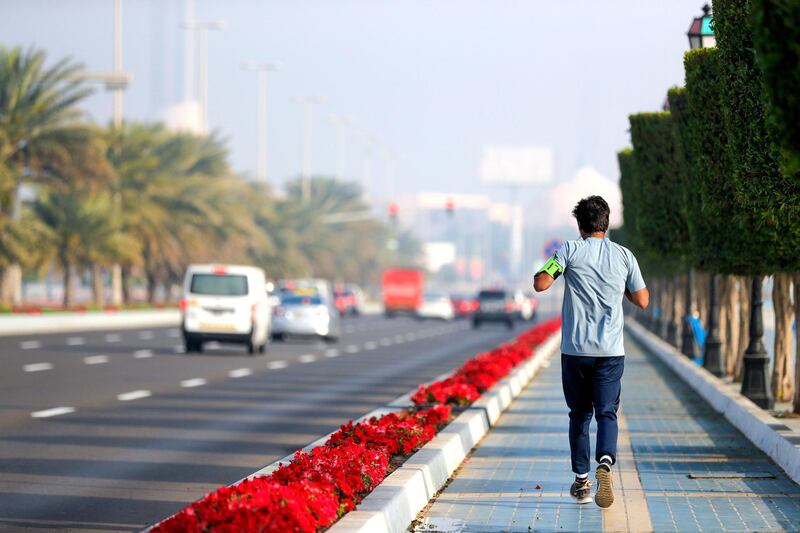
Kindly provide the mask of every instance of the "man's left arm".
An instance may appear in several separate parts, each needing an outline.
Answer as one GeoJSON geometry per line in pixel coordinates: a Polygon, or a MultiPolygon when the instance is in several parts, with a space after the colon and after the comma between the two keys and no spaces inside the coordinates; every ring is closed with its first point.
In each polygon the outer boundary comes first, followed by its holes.
{"type": "Polygon", "coordinates": [[[550,258],[534,277],[534,288],[536,292],[541,292],[549,289],[557,278],[564,272],[563,259],[559,260],[559,253],[557,252],[554,256],[550,258]]]}

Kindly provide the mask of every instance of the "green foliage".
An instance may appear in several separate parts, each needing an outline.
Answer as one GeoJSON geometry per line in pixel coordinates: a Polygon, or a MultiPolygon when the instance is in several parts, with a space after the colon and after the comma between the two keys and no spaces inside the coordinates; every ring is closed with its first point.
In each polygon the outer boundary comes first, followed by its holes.
{"type": "Polygon", "coordinates": [[[690,178],[689,196],[686,204],[689,235],[695,266],[701,270],[715,273],[748,274],[745,250],[748,245],[749,234],[744,230],[739,213],[745,208],[737,203],[735,185],[732,177],[731,162],[728,151],[728,136],[721,105],[721,94],[725,81],[720,63],[719,51],[715,48],[704,48],[687,52],[684,61],[686,76],[686,89],[671,95],[671,108],[675,118],[675,134],[687,165],[690,178]]]}
{"type": "Polygon", "coordinates": [[[757,63],[761,70],[769,102],[768,111],[768,125],[773,136],[780,144],[784,174],[788,177],[800,181],[800,0],[752,0],[752,24],[757,63]]]}
{"type": "Polygon", "coordinates": [[[684,182],[676,155],[676,145],[672,131],[672,118],[670,113],[642,113],[629,116],[636,180],[634,200],[637,206],[635,213],[635,228],[640,254],[651,267],[654,274],[674,274],[681,270],[688,252],[688,232],[683,210],[684,182]]]}
{"type": "Polygon", "coordinates": [[[714,3],[715,31],[717,38],[722,76],[721,104],[727,136],[729,154],[738,207],[734,215],[742,220],[740,227],[747,228],[748,244],[740,250],[750,274],[765,274],[783,271],[797,271],[800,267],[800,222],[800,181],[785,178],[779,167],[779,153],[766,127],[766,97],[761,73],[756,64],[753,41],[749,0],[718,0],[714,3]]]}
{"type": "Polygon", "coordinates": [[[619,187],[621,191],[624,226],[613,231],[614,241],[635,251],[640,248],[640,235],[636,232],[638,212],[642,205],[638,197],[640,183],[636,180],[633,150],[626,149],[618,152],[617,157],[620,173],[619,187]]]}

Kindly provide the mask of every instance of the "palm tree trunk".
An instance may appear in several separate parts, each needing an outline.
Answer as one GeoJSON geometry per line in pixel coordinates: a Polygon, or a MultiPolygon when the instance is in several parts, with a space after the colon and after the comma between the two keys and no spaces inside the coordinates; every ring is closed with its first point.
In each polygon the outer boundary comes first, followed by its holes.
{"type": "Polygon", "coordinates": [[[790,299],[791,278],[789,274],[779,273],[773,277],[773,296],[772,296],[775,318],[774,360],[772,378],[772,389],[775,396],[775,400],[779,402],[792,400],[793,395],[794,378],[793,373],[794,369],[791,363],[791,352],[792,332],[791,327],[793,315],[790,299]]]}
{"type": "Polygon", "coordinates": [[[8,268],[0,268],[0,306],[9,308],[13,305],[9,294],[8,285],[8,268]]]}
{"type": "Polygon", "coordinates": [[[131,302],[130,287],[130,267],[123,265],[121,274],[122,282],[122,303],[127,304],[131,302]]]}
{"type": "Polygon", "coordinates": [[[101,307],[105,305],[105,301],[103,277],[103,270],[100,264],[92,264],[92,280],[93,296],[95,304],[101,307]]]}
{"type": "Polygon", "coordinates": [[[146,296],[148,304],[155,304],[155,299],[157,284],[157,277],[153,271],[147,268],[145,269],[146,287],[146,296]]]}
{"type": "Polygon", "coordinates": [[[73,293],[73,278],[71,265],[67,259],[62,257],[61,262],[63,277],[63,305],[64,309],[72,307],[74,298],[73,293]]]}

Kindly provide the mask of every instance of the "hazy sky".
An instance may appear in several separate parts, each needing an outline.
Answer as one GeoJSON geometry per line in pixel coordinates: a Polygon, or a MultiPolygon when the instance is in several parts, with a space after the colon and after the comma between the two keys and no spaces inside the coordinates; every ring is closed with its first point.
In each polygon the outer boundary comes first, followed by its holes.
{"type": "MultiPolygon", "coordinates": [[[[682,54],[687,47],[686,30],[703,3],[698,0],[394,0],[196,0],[198,19],[226,19],[227,29],[209,35],[209,123],[227,139],[236,170],[255,174],[255,74],[241,70],[242,60],[281,60],[285,67],[270,77],[268,175],[273,184],[299,172],[301,161],[301,110],[291,97],[315,92],[328,96],[315,119],[314,172],[334,173],[334,127],[324,119],[331,112],[355,117],[357,129],[372,132],[383,146],[397,153],[396,172],[399,192],[422,190],[484,192],[477,177],[481,148],[488,144],[541,144],[555,147],[557,179],[564,183],[582,166],[591,165],[610,178],[617,180],[616,151],[628,144],[627,114],[660,108],[668,88],[683,82],[682,54]]],[[[135,78],[123,99],[126,120],[159,120],[166,108],[182,100],[184,59],[184,0],[124,0],[124,66],[135,78]]],[[[0,44],[44,47],[52,60],[68,55],[93,70],[112,69],[112,0],[1,0],[0,5],[0,44]]],[[[110,120],[112,98],[100,89],[84,106],[94,121],[110,120]]],[[[349,130],[347,174],[355,179],[361,175],[360,147],[349,130]]],[[[378,183],[385,176],[382,162],[375,160],[373,173],[378,183]]]]}

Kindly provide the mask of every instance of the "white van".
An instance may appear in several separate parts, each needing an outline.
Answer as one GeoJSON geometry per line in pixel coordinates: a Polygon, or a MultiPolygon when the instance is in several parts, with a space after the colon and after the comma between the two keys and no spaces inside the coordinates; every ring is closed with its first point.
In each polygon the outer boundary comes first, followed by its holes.
{"type": "Polygon", "coordinates": [[[183,298],[180,305],[182,312],[182,330],[187,353],[202,351],[204,341],[245,344],[250,354],[263,353],[271,335],[271,310],[264,271],[258,267],[231,265],[189,265],[184,280],[183,298]]]}

